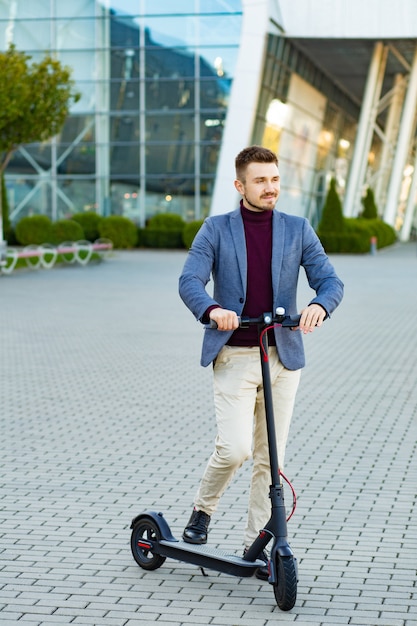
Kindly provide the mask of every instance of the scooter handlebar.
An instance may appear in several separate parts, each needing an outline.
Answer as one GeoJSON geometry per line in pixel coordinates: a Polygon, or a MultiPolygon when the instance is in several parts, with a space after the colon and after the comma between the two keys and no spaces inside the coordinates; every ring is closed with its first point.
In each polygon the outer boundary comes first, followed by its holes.
{"type": "MultiPolygon", "coordinates": [[[[264,313],[260,316],[256,318],[244,317],[238,316],[239,326],[241,328],[245,328],[251,326],[259,326],[264,327],[272,325],[278,325],[283,327],[296,328],[299,324],[301,316],[299,314],[291,316],[289,315],[285,315],[285,309],[279,307],[275,315],[271,313],[264,313]]],[[[210,320],[209,328],[213,329],[217,329],[217,324],[214,320],[210,320]]]]}

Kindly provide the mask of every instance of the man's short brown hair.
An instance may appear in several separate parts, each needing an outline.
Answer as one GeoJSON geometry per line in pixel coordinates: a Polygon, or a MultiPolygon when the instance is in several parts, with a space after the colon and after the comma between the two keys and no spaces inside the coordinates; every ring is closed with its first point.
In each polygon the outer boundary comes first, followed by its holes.
{"type": "Polygon", "coordinates": [[[245,180],[245,171],[247,167],[251,162],[264,163],[275,163],[278,167],[278,159],[276,154],[270,150],[261,146],[253,145],[244,149],[237,155],[235,160],[236,178],[242,182],[245,180]]]}

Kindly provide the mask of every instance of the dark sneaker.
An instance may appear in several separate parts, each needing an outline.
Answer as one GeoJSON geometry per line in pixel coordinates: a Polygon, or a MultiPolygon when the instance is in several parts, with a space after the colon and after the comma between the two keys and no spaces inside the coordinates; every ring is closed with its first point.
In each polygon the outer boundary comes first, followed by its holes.
{"type": "Polygon", "coordinates": [[[188,523],[183,532],[183,540],[188,543],[197,544],[203,544],[207,543],[207,532],[211,517],[203,511],[197,511],[194,509],[188,523]]]}
{"type": "MultiPolygon", "coordinates": [[[[265,565],[260,567],[256,569],[255,574],[256,578],[260,579],[261,580],[268,580],[269,576],[269,572],[268,565],[269,559],[265,551],[262,551],[259,555],[258,553],[257,559],[264,561],[265,565]]],[[[245,555],[247,551],[247,547],[244,551],[244,555],[245,555]]]]}

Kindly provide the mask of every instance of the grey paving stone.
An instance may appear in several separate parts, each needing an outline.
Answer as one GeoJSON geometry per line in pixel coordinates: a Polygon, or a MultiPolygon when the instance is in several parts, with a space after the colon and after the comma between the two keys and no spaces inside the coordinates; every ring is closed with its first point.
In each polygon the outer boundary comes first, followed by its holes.
{"type": "MultiPolygon", "coordinates": [[[[297,606],[289,614],[278,610],[271,586],[254,578],[240,579],[212,572],[205,578],[197,567],[168,560],[158,571],[144,572],[132,560],[129,543],[131,519],[144,509],[163,510],[175,536],[180,536],[215,435],[210,368],[199,368],[202,330],[177,296],[177,280],[186,254],[181,251],[121,251],[106,263],[83,268],[67,267],[49,271],[23,272],[1,278],[0,371],[1,424],[0,487],[0,623],[77,624],[116,626],[209,624],[213,626],[275,626],[277,622],[305,626],[368,625],[377,626],[416,626],[416,596],[417,528],[415,524],[417,459],[417,338],[413,324],[417,307],[417,252],[415,244],[405,244],[368,256],[333,256],[333,261],[347,288],[344,302],[324,327],[306,338],[307,367],[303,373],[288,445],[286,472],[298,492],[297,510],[289,525],[289,539],[300,564],[297,606]]],[[[241,552],[250,470],[249,462],[241,469],[221,501],[209,537],[210,544],[241,552]]],[[[299,293],[300,308],[308,301],[311,292],[302,278],[299,293]]]]}

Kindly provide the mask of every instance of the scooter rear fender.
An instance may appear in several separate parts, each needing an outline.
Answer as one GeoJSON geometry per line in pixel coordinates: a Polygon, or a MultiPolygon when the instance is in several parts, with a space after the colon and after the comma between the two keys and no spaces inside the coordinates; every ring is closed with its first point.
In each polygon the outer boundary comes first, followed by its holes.
{"type": "Polygon", "coordinates": [[[168,541],[179,542],[172,534],[169,526],[162,513],[154,511],[146,511],[133,518],[130,527],[132,530],[138,522],[143,519],[149,519],[153,520],[158,527],[161,535],[161,539],[168,541]]]}

